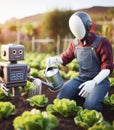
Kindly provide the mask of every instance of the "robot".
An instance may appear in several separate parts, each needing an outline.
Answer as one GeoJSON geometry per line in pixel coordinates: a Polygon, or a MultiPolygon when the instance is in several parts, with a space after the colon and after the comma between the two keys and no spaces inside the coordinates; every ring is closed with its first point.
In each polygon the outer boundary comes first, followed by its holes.
{"type": "MultiPolygon", "coordinates": [[[[27,81],[34,82],[32,83],[36,86],[34,90],[35,91],[31,91],[31,96],[38,94],[41,94],[41,87],[42,85],[47,87],[51,89],[50,90],[56,90],[56,87],[54,88],[52,84],[53,83],[48,83],[37,78],[32,77],[29,73],[30,71],[30,67],[26,64],[22,62],[19,62],[17,61],[24,60],[24,47],[23,45],[11,44],[5,44],[1,46],[1,58],[5,61],[1,62],[0,63],[0,87],[7,96],[11,91],[15,96],[18,92],[18,87],[21,86],[23,86],[22,87],[26,85],[27,81]]],[[[54,82],[55,84],[55,80],[54,78],[54,82]]]]}
{"type": "Polygon", "coordinates": [[[24,60],[24,46],[22,45],[10,44],[6,44],[8,45],[2,45],[1,48],[1,58],[5,61],[1,62],[0,63],[0,80],[1,84],[0,85],[2,90],[6,93],[8,93],[9,89],[13,91],[13,94],[15,90],[16,92],[17,87],[21,86],[25,86],[27,81],[28,67],[29,66],[23,63],[19,62],[16,61],[23,60],[24,60]],[[9,62],[6,62],[7,61],[9,62]]]}

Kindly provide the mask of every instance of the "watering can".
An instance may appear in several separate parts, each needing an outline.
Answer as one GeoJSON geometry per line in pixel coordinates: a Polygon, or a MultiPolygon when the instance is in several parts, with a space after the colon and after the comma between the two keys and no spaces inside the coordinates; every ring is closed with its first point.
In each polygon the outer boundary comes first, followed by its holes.
{"type": "Polygon", "coordinates": [[[44,72],[44,75],[49,83],[50,85],[51,83],[51,87],[49,89],[53,91],[60,90],[62,88],[63,84],[64,83],[62,78],[59,72],[59,69],[57,65],[53,65],[46,67],[46,68],[44,72]]]}

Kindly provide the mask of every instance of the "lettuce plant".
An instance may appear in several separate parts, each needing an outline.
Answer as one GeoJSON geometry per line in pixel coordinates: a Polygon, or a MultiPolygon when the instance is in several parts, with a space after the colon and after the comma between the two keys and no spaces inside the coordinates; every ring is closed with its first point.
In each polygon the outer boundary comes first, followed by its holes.
{"type": "Polygon", "coordinates": [[[15,112],[15,107],[12,103],[8,102],[0,102],[0,119],[7,118],[11,115],[13,115],[15,112]]]}
{"type": "Polygon", "coordinates": [[[32,109],[31,111],[27,111],[23,112],[21,116],[16,117],[13,121],[13,125],[15,130],[51,130],[58,126],[58,119],[53,115],[52,114],[45,111],[41,112],[40,110],[32,109]]]}
{"type": "Polygon", "coordinates": [[[74,100],[64,99],[66,98],[61,99],[57,99],[57,98],[52,102],[55,104],[50,104],[46,107],[46,111],[48,111],[52,113],[58,113],[64,117],[68,117],[73,113],[71,112],[76,112],[83,109],[82,108],[82,107],[76,105],[76,102],[74,100]]]}
{"type": "Polygon", "coordinates": [[[27,101],[29,101],[31,106],[42,107],[44,107],[47,102],[48,102],[48,98],[43,94],[41,95],[36,95],[32,97],[27,99],[27,101]]]}
{"type": "Polygon", "coordinates": [[[114,126],[111,126],[109,122],[105,121],[101,122],[100,124],[96,124],[92,126],[94,127],[91,127],[87,130],[113,130],[114,128],[114,126]]]}
{"type": "Polygon", "coordinates": [[[112,77],[109,78],[110,82],[110,86],[113,87],[114,87],[114,78],[112,77]]]}
{"type": "Polygon", "coordinates": [[[106,98],[104,98],[104,103],[111,106],[111,109],[114,110],[114,94],[112,94],[112,95],[106,98]]]}
{"type": "Polygon", "coordinates": [[[0,88],[0,101],[3,101],[7,99],[10,99],[14,96],[11,94],[6,95],[0,88]]]}
{"type": "Polygon", "coordinates": [[[78,112],[78,115],[74,118],[74,122],[78,125],[88,130],[89,128],[96,124],[100,124],[101,123],[105,120],[104,119],[102,115],[102,113],[95,111],[97,110],[91,110],[85,109],[83,110],[78,112]]]}
{"type": "Polygon", "coordinates": [[[23,92],[23,87],[20,86],[19,89],[21,93],[22,97],[24,95],[29,95],[27,94],[35,88],[35,87],[33,83],[29,81],[26,82],[28,83],[24,86],[24,90],[23,92]]]}

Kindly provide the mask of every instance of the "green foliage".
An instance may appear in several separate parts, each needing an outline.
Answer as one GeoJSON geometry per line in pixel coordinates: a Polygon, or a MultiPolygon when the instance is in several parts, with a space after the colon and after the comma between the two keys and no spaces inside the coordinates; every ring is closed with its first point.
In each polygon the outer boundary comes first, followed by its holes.
{"type": "MultiPolygon", "coordinates": [[[[27,81],[26,85],[24,87],[24,92],[21,93],[21,95],[28,95],[29,92],[33,90],[34,90],[35,87],[33,83],[28,81],[27,81]]],[[[22,88],[23,87],[20,87],[20,91],[22,88]]]]}
{"type": "Polygon", "coordinates": [[[59,36],[63,37],[69,34],[69,29],[68,24],[69,18],[74,11],[70,10],[63,11],[55,9],[54,11],[46,13],[43,17],[42,24],[42,32],[43,32],[45,36],[47,36],[51,37],[55,39],[57,38],[57,35],[61,35],[59,36]]]}
{"type": "Polygon", "coordinates": [[[112,77],[109,78],[110,84],[111,85],[109,86],[114,87],[114,78],[112,77]]]}
{"type": "Polygon", "coordinates": [[[48,111],[52,113],[58,113],[64,117],[68,117],[74,112],[76,112],[82,110],[82,107],[76,105],[76,102],[73,100],[71,100],[63,98],[64,99],[56,99],[54,100],[54,104],[49,104],[46,109],[46,111],[48,111]]]}
{"type": "Polygon", "coordinates": [[[46,65],[45,64],[47,56],[48,57],[53,55],[51,54],[45,53],[31,52],[27,53],[29,52],[26,52],[25,58],[24,62],[25,60],[25,64],[26,63],[32,68],[41,69],[45,69],[46,65]]]}
{"type": "Polygon", "coordinates": [[[111,110],[112,108],[114,111],[114,94],[112,94],[112,95],[106,98],[104,98],[104,103],[111,106],[111,110]]]}
{"type": "Polygon", "coordinates": [[[83,110],[78,112],[78,115],[74,118],[74,122],[78,125],[88,130],[89,128],[97,124],[99,124],[103,122],[104,121],[103,117],[101,113],[96,111],[97,110],[91,110],[85,109],[83,110]]]}
{"type": "Polygon", "coordinates": [[[34,68],[31,68],[30,75],[36,77],[38,77],[38,70],[34,68]]]}
{"type": "Polygon", "coordinates": [[[65,66],[66,67],[70,70],[78,71],[78,64],[76,60],[74,58],[74,60],[65,66]]]}
{"type": "Polygon", "coordinates": [[[100,124],[96,124],[92,127],[91,127],[87,130],[113,130],[114,129],[113,125],[112,127],[109,122],[105,121],[101,122],[100,124]]]}
{"type": "MultiPolygon", "coordinates": [[[[35,76],[33,77],[38,77],[45,78],[44,75],[44,71],[46,68],[46,59],[51,56],[54,56],[55,54],[42,53],[32,52],[26,52],[25,58],[24,62],[29,65],[31,69],[30,71],[30,75],[35,76]]],[[[60,71],[60,73],[63,79],[69,79],[77,77],[79,72],[78,71],[78,65],[76,60],[73,60],[73,61],[65,66],[65,67],[61,65],[59,65],[60,71]]]]}
{"type": "Polygon", "coordinates": [[[58,126],[58,119],[53,115],[44,111],[44,112],[39,111],[41,110],[32,109],[31,111],[27,111],[23,112],[21,116],[16,117],[13,122],[13,127],[14,125],[15,130],[51,130],[58,126]]]}
{"type": "Polygon", "coordinates": [[[15,107],[12,103],[8,102],[0,102],[0,119],[7,118],[13,114],[14,114],[15,110],[15,107]]]}
{"type": "Polygon", "coordinates": [[[112,7],[108,9],[108,19],[110,17],[112,20],[114,12],[114,8],[112,7]]]}
{"type": "Polygon", "coordinates": [[[66,77],[66,79],[70,79],[75,78],[79,75],[79,72],[74,71],[70,70],[71,71],[67,72],[66,77]]]}
{"type": "Polygon", "coordinates": [[[34,35],[36,35],[37,31],[36,33],[36,28],[33,24],[29,23],[25,23],[27,24],[23,25],[22,29],[24,33],[30,37],[34,35]]]}
{"type": "Polygon", "coordinates": [[[113,29],[113,24],[106,24],[104,21],[104,24],[102,26],[102,35],[108,38],[111,43],[113,41],[111,41],[113,29]]]}
{"type": "Polygon", "coordinates": [[[78,76],[79,72],[73,71],[68,69],[68,72],[66,72],[62,70],[60,70],[60,73],[63,79],[66,80],[70,79],[75,78],[78,76]]]}
{"type": "Polygon", "coordinates": [[[0,89],[0,101],[6,101],[4,100],[12,98],[12,95],[11,94],[7,95],[0,89]]]}
{"type": "Polygon", "coordinates": [[[42,107],[44,107],[47,102],[48,102],[48,98],[43,94],[41,95],[37,95],[27,99],[27,101],[29,101],[31,106],[42,107]]]}
{"type": "Polygon", "coordinates": [[[7,26],[7,29],[13,32],[16,32],[17,30],[17,26],[13,24],[14,25],[11,25],[7,26]]]}
{"type": "Polygon", "coordinates": [[[35,76],[33,77],[38,77],[45,78],[44,75],[44,71],[46,68],[46,58],[50,56],[53,56],[53,54],[44,53],[30,52],[26,52],[25,58],[24,62],[29,65],[31,69],[30,70],[30,75],[35,76]]]}

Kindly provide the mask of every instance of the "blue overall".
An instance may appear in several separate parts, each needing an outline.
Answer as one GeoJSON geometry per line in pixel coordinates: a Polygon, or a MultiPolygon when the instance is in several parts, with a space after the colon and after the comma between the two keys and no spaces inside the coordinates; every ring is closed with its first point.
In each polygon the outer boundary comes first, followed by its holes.
{"type": "MultiPolygon", "coordinates": [[[[100,66],[101,68],[100,62],[96,55],[95,49],[98,45],[99,44],[95,42],[89,47],[83,47],[77,46],[75,51],[74,53],[78,63],[79,67],[79,76],[73,79],[67,81],[63,86],[61,90],[57,96],[57,98],[63,99],[62,98],[74,99],[74,97],[76,97],[80,91],[79,86],[83,83],[89,80],[92,80],[100,71],[100,66]]],[[[103,107],[103,100],[107,92],[109,91],[110,87],[110,83],[108,78],[105,78],[102,82],[95,86],[92,92],[85,98],[85,103],[84,101],[83,107],[87,109],[94,109],[98,111],[102,111],[103,107]]]]}

